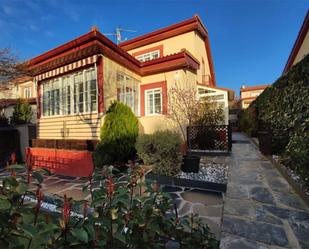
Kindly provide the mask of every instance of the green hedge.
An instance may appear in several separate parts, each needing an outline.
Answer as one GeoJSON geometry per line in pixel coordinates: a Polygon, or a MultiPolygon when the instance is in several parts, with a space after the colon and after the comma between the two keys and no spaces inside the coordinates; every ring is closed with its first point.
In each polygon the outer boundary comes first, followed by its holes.
{"type": "Polygon", "coordinates": [[[154,165],[154,173],[162,175],[172,176],[176,174],[180,171],[180,165],[182,157],[180,148],[182,142],[181,138],[179,134],[168,130],[163,131],[158,131],[152,134],[140,135],[137,140],[136,145],[137,152],[139,157],[143,160],[145,164],[154,165]]]}
{"type": "Polygon", "coordinates": [[[309,131],[308,123],[309,115],[309,54],[302,61],[297,64],[286,74],[280,78],[273,84],[269,87],[251,104],[250,108],[256,110],[258,122],[266,125],[270,130],[272,134],[272,146],[274,154],[281,154],[285,159],[286,165],[296,170],[303,178],[309,184],[307,175],[309,171],[309,161],[308,156],[303,156],[309,154],[309,145],[308,141],[309,131]]]}

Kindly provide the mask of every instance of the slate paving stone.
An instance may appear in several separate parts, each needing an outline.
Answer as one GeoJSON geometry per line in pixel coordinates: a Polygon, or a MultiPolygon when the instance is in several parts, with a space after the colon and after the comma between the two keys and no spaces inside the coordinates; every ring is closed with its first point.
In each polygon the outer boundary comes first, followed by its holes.
{"type": "Polygon", "coordinates": [[[203,217],[201,217],[201,221],[205,224],[207,224],[210,230],[216,237],[218,240],[220,237],[221,231],[220,222],[215,220],[216,219],[211,219],[203,217]]]}
{"type": "Polygon", "coordinates": [[[255,187],[250,190],[250,194],[251,198],[257,201],[265,203],[269,203],[272,204],[274,201],[272,195],[267,188],[261,187],[255,187]]]}
{"type": "Polygon", "coordinates": [[[292,222],[290,221],[289,223],[295,235],[299,241],[300,245],[301,243],[302,248],[307,249],[309,248],[309,220],[306,222],[292,222]]]}
{"type": "Polygon", "coordinates": [[[197,190],[192,190],[182,193],[181,194],[182,198],[187,201],[196,203],[200,203],[206,205],[221,205],[222,203],[222,197],[221,193],[209,191],[199,190],[195,189],[197,190]]]}
{"type": "Polygon", "coordinates": [[[220,245],[220,249],[268,249],[268,248],[255,242],[247,240],[243,238],[236,237],[228,234],[223,234],[222,237],[220,245]]]}
{"type": "Polygon", "coordinates": [[[269,162],[261,162],[260,164],[262,168],[266,170],[271,169],[273,169],[274,166],[269,162]]]}
{"type": "Polygon", "coordinates": [[[238,199],[248,199],[249,195],[248,191],[246,186],[240,185],[230,185],[232,184],[228,185],[226,195],[228,197],[238,199]]]}
{"type": "Polygon", "coordinates": [[[162,191],[167,192],[177,192],[182,191],[182,188],[174,186],[166,185],[162,187],[162,191]]]}
{"type": "Polygon", "coordinates": [[[240,216],[249,218],[254,216],[255,214],[255,207],[253,206],[253,202],[250,200],[244,200],[240,201],[237,199],[225,198],[224,211],[226,214],[240,216]]]}
{"type": "Polygon", "coordinates": [[[255,217],[257,221],[269,223],[279,225],[283,225],[283,224],[282,220],[270,214],[265,210],[261,207],[260,207],[256,209],[256,215],[255,217]]]}
{"type": "Polygon", "coordinates": [[[293,191],[291,187],[286,181],[281,178],[276,177],[276,178],[271,179],[267,178],[268,184],[273,191],[277,191],[287,193],[291,193],[293,191]]]}
{"type": "Polygon", "coordinates": [[[282,227],[270,224],[260,222],[250,221],[225,216],[223,220],[223,231],[229,233],[243,237],[247,239],[252,240],[258,241],[263,243],[271,245],[284,246],[288,246],[289,243],[284,229],[282,227]]]}
{"type": "Polygon", "coordinates": [[[305,204],[303,202],[297,195],[289,193],[279,192],[275,192],[275,196],[277,197],[278,201],[279,201],[285,205],[289,206],[290,207],[294,207],[292,208],[306,210],[307,208],[305,204]]]}
{"type": "Polygon", "coordinates": [[[178,214],[179,216],[183,216],[189,214],[191,210],[192,204],[189,202],[184,202],[180,209],[178,210],[178,214]]]}
{"type": "Polygon", "coordinates": [[[200,204],[196,204],[194,205],[193,206],[193,212],[201,216],[219,217],[223,216],[222,215],[222,206],[207,206],[200,204]]]}
{"type": "Polygon", "coordinates": [[[263,208],[267,211],[276,216],[282,219],[288,219],[294,221],[298,221],[309,220],[309,212],[300,211],[283,208],[278,207],[274,206],[263,205],[263,208]]]}
{"type": "Polygon", "coordinates": [[[168,193],[172,199],[178,199],[179,197],[180,196],[176,193],[168,193]]]}

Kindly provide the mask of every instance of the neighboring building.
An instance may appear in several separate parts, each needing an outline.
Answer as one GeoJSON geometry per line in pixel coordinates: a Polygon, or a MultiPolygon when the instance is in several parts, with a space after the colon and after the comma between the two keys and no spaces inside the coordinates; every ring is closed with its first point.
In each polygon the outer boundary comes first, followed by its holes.
{"type": "Polygon", "coordinates": [[[28,65],[34,73],[34,81],[38,96],[38,138],[43,139],[63,139],[98,140],[105,113],[112,100],[118,100],[130,106],[133,112],[139,117],[141,132],[146,133],[151,133],[157,130],[171,128],[171,121],[167,118],[168,98],[168,90],[176,84],[182,87],[196,87],[201,96],[211,96],[222,105],[225,111],[225,122],[228,123],[228,89],[223,89],[216,86],[215,76],[209,41],[208,32],[198,16],[190,19],[116,45],[94,28],[88,33],[28,61],[28,65]]]}
{"type": "Polygon", "coordinates": [[[243,85],[240,90],[240,107],[243,109],[247,108],[253,102],[269,85],[251,86],[248,87],[243,85]]]}
{"type": "Polygon", "coordinates": [[[291,67],[297,63],[305,57],[309,52],[309,9],[305,18],[296,40],[293,47],[288,59],[288,60],[283,71],[283,74],[287,73],[291,67]]]}
{"type": "Polygon", "coordinates": [[[31,106],[33,113],[31,123],[36,123],[37,115],[36,101],[37,93],[34,83],[33,78],[29,76],[24,76],[26,77],[21,77],[10,83],[6,85],[1,86],[0,91],[0,109],[5,116],[9,119],[12,115],[14,108],[15,104],[16,104],[18,99],[23,99],[28,102],[31,106]]]}

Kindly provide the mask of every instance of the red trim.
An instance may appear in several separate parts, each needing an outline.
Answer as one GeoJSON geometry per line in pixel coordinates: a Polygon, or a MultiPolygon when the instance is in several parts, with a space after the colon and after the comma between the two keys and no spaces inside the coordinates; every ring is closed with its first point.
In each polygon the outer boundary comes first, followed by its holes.
{"type": "Polygon", "coordinates": [[[241,87],[240,92],[244,92],[258,90],[262,90],[267,88],[268,87],[270,86],[268,85],[261,85],[259,86],[255,86],[249,87],[251,86],[243,88],[242,89],[241,87]]]}
{"type": "Polygon", "coordinates": [[[284,69],[282,74],[284,74],[291,68],[296,57],[298,53],[300,48],[303,43],[307,33],[308,33],[309,29],[309,9],[304,20],[301,28],[298,34],[297,38],[295,42],[284,69]]]}
{"type": "Polygon", "coordinates": [[[135,38],[121,43],[119,45],[121,48],[127,51],[139,47],[143,46],[172,37],[185,33],[196,30],[199,32],[202,37],[206,37],[208,33],[205,27],[202,23],[199,17],[197,15],[189,19],[172,25],[158,30],[141,36],[135,38]]]}
{"type": "Polygon", "coordinates": [[[140,55],[152,52],[158,50],[160,51],[160,58],[164,56],[163,51],[163,45],[160,45],[146,49],[141,50],[131,54],[133,55],[131,56],[136,57],[140,55]]]}
{"type": "Polygon", "coordinates": [[[41,90],[41,83],[40,85],[38,80],[37,85],[37,119],[40,119],[41,117],[42,110],[41,101],[42,97],[41,90]]]}
{"type": "Polygon", "coordinates": [[[216,80],[214,67],[211,51],[210,46],[210,42],[208,36],[206,36],[205,41],[205,50],[206,48],[207,57],[209,65],[210,72],[211,76],[210,85],[215,86],[216,86],[216,80]]]}
{"type": "Polygon", "coordinates": [[[97,81],[98,87],[98,112],[101,113],[104,111],[104,90],[103,84],[104,86],[103,71],[103,59],[101,55],[98,59],[97,64],[97,75],[98,83],[97,81]]]}
{"type": "Polygon", "coordinates": [[[163,105],[162,110],[162,114],[167,114],[167,85],[166,81],[162,81],[162,82],[151,83],[142,85],[140,87],[140,97],[141,97],[140,101],[141,112],[141,116],[145,116],[145,91],[148,90],[157,88],[161,88],[162,90],[162,103],[163,105]]]}

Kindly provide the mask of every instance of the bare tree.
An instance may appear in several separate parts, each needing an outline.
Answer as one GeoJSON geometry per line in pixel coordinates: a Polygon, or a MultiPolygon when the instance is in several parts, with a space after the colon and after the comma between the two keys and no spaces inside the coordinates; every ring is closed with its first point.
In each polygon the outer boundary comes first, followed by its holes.
{"type": "MultiPolygon", "coordinates": [[[[184,88],[181,87],[176,83],[174,87],[172,87],[169,91],[168,112],[168,116],[177,123],[179,127],[183,137],[184,141],[186,141],[186,126],[190,127],[196,119],[196,115],[198,115],[201,103],[198,97],[198,93],[196,89],[192,87],[188,87],[184,88]]],[[[189,143],[189,149],[190,147],[190,140],[189,143]]]]}
{"type": "Polygon", "coordinates": [[[1,48],[0,51],[0,86],[5,84],[5,85],[9,84],[14,80],[22,76],[30,75],[30,71],[28,71],[25,63],[21,63],[17,57],[17,56],[13,54],[10,48],[1,48]]]}

